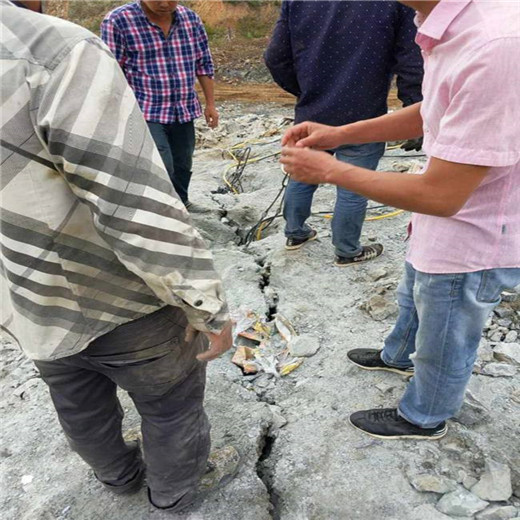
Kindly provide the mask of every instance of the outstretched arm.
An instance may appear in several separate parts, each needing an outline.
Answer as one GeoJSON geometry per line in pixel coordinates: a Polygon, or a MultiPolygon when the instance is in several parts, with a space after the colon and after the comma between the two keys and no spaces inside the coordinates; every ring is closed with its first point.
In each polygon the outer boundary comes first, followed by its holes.
{"type": "Polygon", "coordinates": [[[283,149],[281,161],[286,171],[296,180],[311,184],[330,183],[363,195],[368,198],[387,205],[419,213],[443,217],[452,216],[462,208],[473,192],[481,183],[489,169],[488,167],[463,164],[432,158],[425,173],[421,175],[369,170],[341,162],[326,153],[308,149],[300,149],[292,147],[283,149]]]}
{"type": "Polygon", "coordinates": [[[308,147],[321,150],[329,150],[345,144],[360,144],[374,142],[383,142],[395,140],[404,140],[422,136],[422,118],[420,112],[421,103],[417,103],[406,108],[383,116],[338,127],[333,127],[317,123],[309,122],[300,123],[289,129],[282,138],[282,146],[308,147]]]}

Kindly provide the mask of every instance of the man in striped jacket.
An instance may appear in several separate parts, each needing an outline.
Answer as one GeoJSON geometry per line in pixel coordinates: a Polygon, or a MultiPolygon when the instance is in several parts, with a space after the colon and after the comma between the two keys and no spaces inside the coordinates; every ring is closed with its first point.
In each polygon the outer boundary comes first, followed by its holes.
{"type": "Polygon", "coordinates": [[[205,473],[209,449],[209,426],[203,407],[206,363],[231,347],[231,326],[220,280],[214,268],[212,257],[172,187],[143,116],[119,66],[105,45],[93,34],[73,24],[19,8],[7,0],[0,0],[1,22],[1,263],[2,327],[35,362],[50,390],[58,415],[71,446],[93,468],[97,478],[117,494],[139,489],[145,469],[138,444],[124,442],[121,431],[122,411],[116,395],[117,385],[128,391],[142,417],[143,444],[151,502],[158,507],[179,510],[193,500],[200,476],[205,473]]]}

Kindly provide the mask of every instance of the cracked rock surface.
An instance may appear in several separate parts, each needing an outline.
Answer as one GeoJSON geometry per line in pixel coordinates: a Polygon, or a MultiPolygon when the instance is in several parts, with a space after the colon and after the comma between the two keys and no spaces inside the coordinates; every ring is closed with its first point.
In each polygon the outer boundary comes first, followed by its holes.
{"type": "MultiPolygon", "coordinates": [[[[212,208],[211,213],[193,216],[193,220],[214,251],[216,265],[223,278],[231,309],[247,308],[270,320],[277,312],[289,319],[300,336],[311,337],[318,350],[293,372],[279,379],[263,373],[246,376],[230,362],[232,351],[209,365],[206,406],[212,425],[213,446],[235,445],[242,457],[242,465],[236,480],[177,518],[149,508],[144,491],[133,497],[114,497],[101,488],[86,465],[70,451],[58,425],[46,388],[31,365],[7,338],[0,352],[0,406],[3,416],[0,462],[3,479],[0,500],[2,515],[6,520],[162,520],[168,518],[197,520],[433,520],[448,518],[513,518],[520,513],[520,402],[518,366],[515,356],[520,317],[520,304],[512,292],[487,323],[482,346],[465,404],[456,421],[450,421],[448,435],[438,442],[380,441],[363,435],[348,424],[348,414],[363,408],[396,406],[407,380],[395,374],[361,371],[347,361],[348,350],[361,347],[380,347],[396,316],[395,292],[403,267],[408,214],[365,223],[363,242],[381,241],[386,248],[383,256],[370,263],[342,268],[334,267],[329,220],[316,214],[309,221],[320,237],[297,252],[284,251],[283,220],[278,218],[249,248],[241,244],[248,231],[278,193],[283,177],[275,157],[247,166],[242,176],[243,194],[235,195],[221,191],[223,170],[229,161],[222,159],[220,148],[273,131],[290,111],[273,105],[229,105],[222,108],[223,124],[218,133],[198,129],[200,145],[195,157],[191,199],[212,208]],[[485,502],[470,490],[480,482],[488,482],[489,460],[502,465],[501,488],[508,477],[513,495],[491,495],[485,502]]],[[[327,212],[333,207],[335,189],[322,186],[315,195],[314,212],[327,212]]],[[[138,428],[138,418],[127,396],[122,393],[126,429],[138,428]]],[[[417,160],[393,152],[381,162],[381,169],[391,169],[399,155],[399,167],[417,160]]],[[[277,150],[275,143],[251,152],[262,154],[277,150]]],[[[370,211],[369,216],[389,212],[389,208],[370,211]]]]}

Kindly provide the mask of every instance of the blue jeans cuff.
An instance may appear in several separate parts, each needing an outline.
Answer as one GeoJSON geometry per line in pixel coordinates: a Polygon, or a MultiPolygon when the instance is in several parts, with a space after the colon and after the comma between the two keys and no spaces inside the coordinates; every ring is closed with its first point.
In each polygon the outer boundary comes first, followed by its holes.
{"type": "Polygon", "coordinates": [[[353,252],[345,253],[337,249],[335,250],[335,254],[340,257],[347,258],[353,258],[357,256],[361,253],[363,249],[360,247],[359,249],[353,252]]]}
{"type": "Polygon", "coordinates": [[[435,428],[440,423],[436,423],[420,424],[416,421],[411,420],[409,415],[402,411],[401,403],[400,403],[397,409],[398,415],[400,416],[408,422],[420,428],[427,429],[431,428],[435,428]]]}
{"type": "Polygon", "coordinates": [[[311,236],[312,230],[312,228],[308,227],[309,228],[305,230],[305,233],[293,233],[285,231],[285,237],[288,238],[301,239],[305,239],[311,236]]]}
{"type": "Polygon", "coordinates": [[[408,368],[414,365],[411,361],[407,363],[396,363],[392,361],[388,360],[388,356],[386,356],[386,353],[384,349],[382,350],[381,357],[382,361],[389,366],[396,368],[408,368]]]}

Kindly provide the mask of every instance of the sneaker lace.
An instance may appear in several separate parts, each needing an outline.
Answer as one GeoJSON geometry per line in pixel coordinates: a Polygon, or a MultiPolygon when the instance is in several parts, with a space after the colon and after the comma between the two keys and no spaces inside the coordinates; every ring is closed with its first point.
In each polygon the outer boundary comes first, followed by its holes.
{"type": "Polygon", "coordinates": [[[396,409],[382,409],[380,410],[374,410],[370,412],[369,417],[371,421],[376,422],[382,422],[395,421],[399,419],[399,417],[396,409]]]}
{"type": "Polygon", "coordinates": [[[362,254],[367,259],[372,259],[376,257],[378,253],[375,247],[367,246],[362,254]]]}
{"type": "Polygon", "coordinates": [[[371,246],[364,246],[363,251],[357,256],[352,259],[356,262],[359,261],[370,260],[377,257],[378,255],[378,251],[375,247],[371,246]]]}

